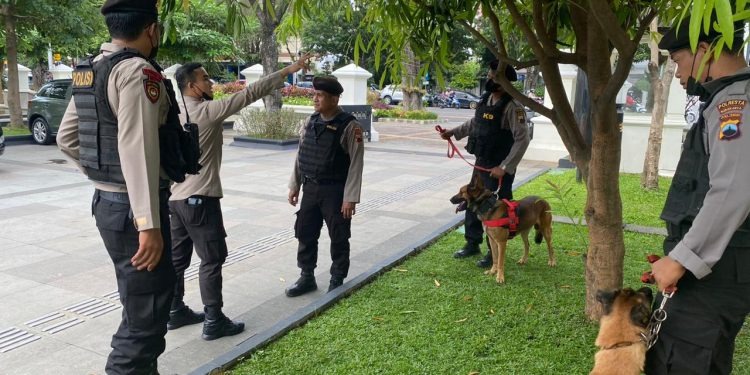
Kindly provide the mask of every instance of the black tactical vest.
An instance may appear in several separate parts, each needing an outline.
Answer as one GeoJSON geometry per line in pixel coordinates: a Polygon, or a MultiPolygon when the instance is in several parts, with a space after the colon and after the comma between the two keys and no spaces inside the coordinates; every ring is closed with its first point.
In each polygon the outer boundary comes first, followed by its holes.
{"type": "MultiPolygon", "coordinates": [[[[121,61],[135,57],[145,58],[158,72],[162,71],[158,64],[142,56],[138,51],[126,48],[104,57],[95,63],[92,57],[79,64],[73,73],[73,95],[79,120],[80,162],[90,180],[111,184],[126,186],[121,167],[117,140],[118,128],[117,118],[111,110],[107,93],[109,75],[114,67],[121,61]]],[[[166,79],[164,83],[170,102],[170,107],[167,122],[159,128],[161,166],[173,181],[182,182],[186,173],[196,174],[201,167],[197,162],[200,152],[198,142],[197,125],[185,132],[179,122],[177,102],[170,82],[166,79]]]]}
{"type": "Polygon", "coordinates": [[[503,95],[499,103],[491,106],[487,105],[491,94],[487,93],[482,98],[475,112],[475,124],[470,133],[466,146],[466,150],[477,157],[477,165],[485,167],[494,167],[501,163],[509,154],[514,142],[513,134],[510,128],[504,129],[502,125],[505,110],[513,98],[507,94],[503,95]]]}
{"type": "MultiPolygon", "coordinates": [[[[703,134],[705,130],[705,121],[702,110],[712,104],[714,96],[730,84],[737,81],[750,79],[750,74],[732,76],[707,99],[701,109],[699,119],[688,132],[684,141],[680,158],[670,187],[665,205],[660,217],[666,222],[668,235],[664,243],[665,254],[668,254],[687,233],[701,208],[705,197],[710,187],[708,168],[709,155],[704,146],[703,134]]],[[[728,247],[750,247],[750,219],[746,218],[729,242],[728,247]]]]}
{"type": "Polygon", "coordinates": [[[347,178],[350,161],[350,157],[341,146],[340,140],[346,127],[355,117],[348,113],[340,112],[333,120],[325,121],[316,111],[306,125],[306,130],[299,149],[298,163],[302,176],[319,181],[327,180],[344,183],[347,178]]]}

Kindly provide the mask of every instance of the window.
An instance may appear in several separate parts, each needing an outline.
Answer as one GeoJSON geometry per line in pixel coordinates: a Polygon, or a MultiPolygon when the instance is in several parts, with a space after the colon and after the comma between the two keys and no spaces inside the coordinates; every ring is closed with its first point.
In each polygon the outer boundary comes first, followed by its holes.
{"type": "Polygon", "coordinates": [[[54,84],[50,89],[48,95],[49,97],[59,99],[65,99],[66,97],[66,93],[69,86],[70,85],[64,84],[54,84]]]}

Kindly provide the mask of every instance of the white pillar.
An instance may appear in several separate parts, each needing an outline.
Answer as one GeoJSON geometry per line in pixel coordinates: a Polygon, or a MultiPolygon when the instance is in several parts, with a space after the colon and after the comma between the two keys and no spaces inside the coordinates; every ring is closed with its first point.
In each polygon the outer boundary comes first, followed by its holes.
{"type": "MultiPolygon", "coordinates": [[[[557,162],[561,158],[569,154],[560,137],[556,127],[551,120],[543,116],[537,116],[531,119],[534,124],[534,131],[533,138],[524,156],[524,159],[557,162]]],[[[577,74],[577,67],[574,65],[560,64],[559,69],[566,95],[572,108],[573,105],[577,74]]],[[[554,108],[549,94],[545,87],[544,106],[548,108],[554,108]]]]}
{"type": "MultiPolygon", "coordinates": [[[[372,75],[370,72],[352,63],[334,71],[332,73],[338,80],[344,89],[339,101],[339,105],[367,105],[367,98],[368,88],[367,81],[372,75]]],[[[370,137],[370,141],[375,142],[379,141],[379,134],[375,128],[374,124],[371,120],[370,137]]]]}
{"type": "MultiPolygon", "coordinates": [[[[250,85],[259,80],[264,74],[264,70],[262,64],[255,64],[239,72],[245,77],[246,85],[250,85]]],[[[260,108],[264,108],[264,104],[262,99],[259,99],[251,104],[250,107],[260,108]]]]}
{"type": "Polygon", "coordinates": [[[687,101],[687,95],[684,88],[681,85],[679,79],[673,78],[671,82],[665,117],[665,121],[685,122],[685,108],[687,101]]]}
{"type": "Polygon", "coordinates": [[[61,63],[56,65],[53,65],[50,71],[53,80],[66,79],[72,79],[72,73],[73,69],[61,63]]]}
{"type": "Polygon", "coordinates": [[[29,81],[29,74],[32,70],[18,63],[18,65],[19,94],[20,92],[19,98],[21,103],[21,107],[24,111],[28,109],[28,103],[29,99],[33,96],[34,92],[30,90],[29,81]]]}
{"type": "Polygon", "coordinates": [[[175,95],[178,103],[182,104],[183,102],[181,92],[179,91],[179,87],[176,78],[176,72],[181,66],[181,64],[175,64],[165,69],[163,73],[166,78],[170,80],[175,91],[175,95]]]}

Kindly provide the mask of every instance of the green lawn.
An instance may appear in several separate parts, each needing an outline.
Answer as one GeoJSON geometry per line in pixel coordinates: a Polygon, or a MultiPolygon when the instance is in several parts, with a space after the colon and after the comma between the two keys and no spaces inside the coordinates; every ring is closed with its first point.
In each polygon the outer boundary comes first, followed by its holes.
{"type": "MultiPolygon", "coordinates": [[[[529,195],[538,195],[550,201],[554,215],[569,217],[571,215],[581,215],[585,206],[586,196],[586,190],[584,185],[575,182],[575,170],[553,170],[526,184],[514,191],[514,197],[519,198],[529,195]],[[570,192],[565,195],[564,204],[554,197],[553,190],[548,182],[548,180],[559,186],[570,188],[570,192]],[[566,213],[566,208],[571,214],[566,213]]],[[[660,177],[658,191],[646,191],[640,188],[640,175],[634,174],[621,174],[620,181],[620,189],[623,200],[623,223],[664,228],[664,223],[659,217],[672,178],[660,177]]]]}
{"type": "Polygon", "coordinates": [[[29,135],[31,134],[28,129],[29,128],[17,128],[3,127],[3,134],[4,136],[23,135],[29,135]]]}
{"type": "MultiPolygon", "coordinates": [[[[582,255],[585,250],[579,239],[587,236],[586,228],[556,223],[553,234],[558,266],[550,269],[546,264],[546,247],[533,244],[529,263],[522,267],[514,263],[522,254],[522,240],[510,241],[506,269],[506,285],[497,285],[492,277],[483,274],[474,264],[475,259],[453,260],[452,253],[463,244],[463,236],[457,231],[451,232],[416,256],[409,259],[306,324],[252,355],[228,373],[233,374],[568,374],[587,374],[593,364],[594,342],[598,329],[596,324],[587,321],[583,313],[585,288],[582,255]]],[[[641,286],[640,274],[648,268],[644,255],[660,252],[663,237],[625,232],[624,285],[636,288],[641,286]]],[[[750,335],[744,328],[737,341],[734,374],[750,374],[750,335]]],[[[653,208],[640,215],[629,214],[633,223],[653,226],[664,199],[664,193],[646,193],[627,187],[630,195],[651,195],[653,208]]],[[[519,197],[527,194],[541,184],[537,181],[519,190],[519,197]]],[[[624,176],[623,186],[637,185],[637,176],[624,176]]],[[[553,176],[567,178],[569,172],[553,176]]]]}

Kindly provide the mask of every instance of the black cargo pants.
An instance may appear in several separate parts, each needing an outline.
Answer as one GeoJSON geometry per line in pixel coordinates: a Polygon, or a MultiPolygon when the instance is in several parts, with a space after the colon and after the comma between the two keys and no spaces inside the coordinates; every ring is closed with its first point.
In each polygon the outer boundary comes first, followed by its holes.
{"type": "Polygon", "coordinates": [[[295,236],[299,241],[297,259],[298,266],[303,271],[311,272],[317,267],[318,247],[318,241],[324,220],[326,223],[331,241],[330,249],[332,260],[330,271],[332,277],[347,278],[350,262],[349,258],[350,254],[351,219],[345,219],[341,213],[344,191],[344,183],[317,183],[307,180],[303,185],[303,192],[295,225],[295,236]]]}
{"type": "MultiPolygon", "coordinates": [[[[465,212],[465,239],[468,244],[473,244],[480,245],[484,234],[482,222],[473,211],[467,209],[465,212]]],[[[498,195],[498,199],[513,199],[512,188],[515,175],[510,174],[505,174],[502,178],[502,186],[498,195]]],[[[494,192],[497,189],[499,180],[486,172],[475,169],[472,175],[472,180],[478,174],[482,180],[485,188],[494,192]]]]}
{"type": "MultiPolygon", "coordinates": [[[[712,273],[699,281],[688,271],[678,283],[677,291],[665,306],[668,315],[662,326],[657,343],[647,352],[645,373],[649,375],[666,375],[731,374],[735,339],[750,311],[750,248],[736,248],[730,247],[712,269],[712,273]]],[[[655,301],[655,306],[659,305],[661,298],[661,294],[655,301]]]]}
{"type": "Polygon", "coordinates": [[[190,265],[193,249],[201,260],[199,268],[199,283],[202,301],[205,306],[223,306],[222,291],[222,266],[226,259],[228,251],[225,239],[226,235],[220,203],[220,198],[216,197],[194,196],[184,200],[175,200],[168,202],[171,211],[172,251],[173,262],[177,278],[175,286],[175,298],[181,299],[184,295],[184,272],[190,265]]]}
{"type": "Polygon", "coordinates": [[[131,259],[135,254],[139,246],[139,233],[135,227],[127,193],[113,193],[96,190],[93,197],[92,210],[98,229],[115,268],[119,295],[123,308],[121,322],[111,341],[112,351],[109,355],[105,370],[107,374],[157,374],[157,358],[165,350],[165,339],[175,277],[171,254],[168,207],[167,208],[168,190],[160,190],[160,222],[164,245],[162,256],[158,266],[152,271],[138,271],[131,263],[131,259]]]}

